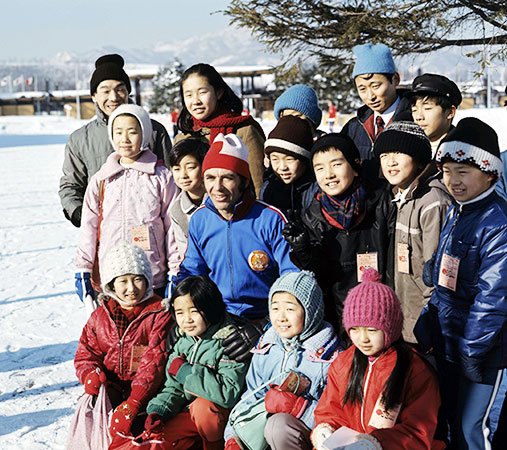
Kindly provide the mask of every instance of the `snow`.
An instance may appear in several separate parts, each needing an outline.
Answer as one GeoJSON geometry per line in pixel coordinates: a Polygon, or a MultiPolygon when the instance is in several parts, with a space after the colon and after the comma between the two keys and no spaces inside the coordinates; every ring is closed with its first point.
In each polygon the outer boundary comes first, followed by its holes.
{"type": "MultiPolygon", "coordinates": [[[[72,361],[81,330],[86,320],[84,308],[74,293],[74,274],[73,259],[78,232],[63,216],[57,191],[63,158],[64,143],[52,144],[51,140],[68,134],[82,125],[83,121],[57,116],[19,117],[0,117],[0,303],[2,313],[0,317],[0,448],[13,448],[35,450],[64,449],[69,425],[78,398],[83,391],[75,376],[72,361]],[[44,141],[44,145],[16,145],[28,136],[32,136],[32,143],[44,141]]],[[[458,118],[474,115],[489,123],[499,134],[502,149],[507,149],[507,110],[499,108],[490,110],[467,110],[459,112],[458,118]]],[[[264,122],[266,133],[274,126],[274,122],[264,122]]]]}

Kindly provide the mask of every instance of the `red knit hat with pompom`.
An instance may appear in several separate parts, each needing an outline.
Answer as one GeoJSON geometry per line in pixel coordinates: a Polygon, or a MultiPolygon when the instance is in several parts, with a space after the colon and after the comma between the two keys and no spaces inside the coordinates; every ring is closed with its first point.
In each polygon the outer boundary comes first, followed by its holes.
{"type": "Polygon", "coordinates": [[[386,348],[401,337],[403,325],[403,315],[400,303],[394,291],[389,287],[380,282],[381,276],[375,269],[367,268],[363,274],[362,282],[360,284],[349,291],[344,303],[343,316],[343,325],[348,334],[351,327],[370,327],[382,330],[384,334],[386,348]]]}

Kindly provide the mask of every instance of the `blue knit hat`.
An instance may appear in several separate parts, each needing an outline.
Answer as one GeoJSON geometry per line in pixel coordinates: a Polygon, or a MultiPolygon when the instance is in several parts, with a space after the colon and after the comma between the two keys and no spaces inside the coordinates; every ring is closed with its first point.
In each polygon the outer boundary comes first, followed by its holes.
{"type": "Polygon", "coordinates": [[[272,286],[269,293],[269,307],[271,307],[272,298],[275,293],[280,292],[287,292],[293,295],[304,308],[305,314],[304,328],[298,339],[302,341],[315,334],[321,328],[324,317],[324,312],[323,293],[312,272],[303,270],[299,272],[289,272],[277,279],[272,286]]]}
{"type": "Polygon", "coordinates": [[[369,74],[392,74],[396,73],[395,65],[391,51],[385,44],[369,44],[358,45],[353,48],[353,52],[356,57],[355,65],[353,70],[352,77],[354,78],[360,75],[369,74]]]}
{"type": "Polygon", "coordinates": [[[296,84],[286,90],[283,94],[279,96],[275,102],[274,109],[275,118],[279,120],[281,111],[285,109],[292,109],[302,113],[317,127],[320,125],[322,117],[322,112],[319,106],[317,95],[315,91],[309,86],[301,84],[296,84]]]}

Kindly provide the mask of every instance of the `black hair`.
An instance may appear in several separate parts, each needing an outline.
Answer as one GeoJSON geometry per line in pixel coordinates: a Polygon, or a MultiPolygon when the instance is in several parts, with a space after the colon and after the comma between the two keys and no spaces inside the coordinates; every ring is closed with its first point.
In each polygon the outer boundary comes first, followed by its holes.
{"type": "Polygon", "coordinates": [[[194,156],[201,166],[205,156],[209,149],[209,143],[197,138],[188,138],[180,141],[175,144],[171,149],[169,153],[169,166],[172,167],[179,164],[184,157],[188,155],[194,156]]]}
{"type": "Polygon", "coordinates": [[[186,278],[178,284],[172,293],[170,301],[170,309],[173,315],[175,314],[174,307],[174,302],[177,297],[184,296],[188,294],[191,298],[195,306],[201,314],[206,322],[209,326],[218,324],[224,320],[226,313],[226,309],[222,295],[217,286],[212,280],[205,276],[191,276],[186,278]]]}
{"type": "MultiPolygon", "coordinates": [[[[394,368],[385,384],[384,389],[382,393],[381,400],[387,411],[392,409],[401,403],[408,373],[413,356],[410,346],[401,338],[391,345],[396,352],[396,363],[394,368]]],[[[364,377],[369,363],[368,356],[365,355],[356,347],[349,373],[349,379],[343,401],[343,405],[349,402],[352,404],[356,403],[361,404],[363,401],[363,387],[364,377]]]]}
{"type": "Polygon", "coordinates": [[[192,116],[186,107],[184,102],[183,83],[192,75],[198,75],[207,79],[209,84],[214,87],[217,97],[221,91],[217,104],[217,109],[240,114],[243,109],[243,104],[241,100],[233,91],[214,67],[208,64],[202,63],[198,63],[185,70],[180,80],[180,97],[182,100],[182,109],[179,115],[177,124],[179,129],[185,133],[191,133],[193,130],[193,120],[192,116]]]}
{"type": "Polygon", "coordinates": [[[380,75],[384,76],[391,84],[393,81],[393,79],[396,73],[370,73],[366,74],[361,74],[356,76],[355,78],[361,77],[367,80],[371,79],[375,75],[380,75]]]}
{"type": "Polygon", "coordinates": [[[411,96],[410,100],[411,106],[415,105],[418,99],[422,100],[427,99],[434,101],[436,105],[440,106],[444,111],[450,111],[453,106],[454,106],[448,98],[440,95],[417,94],[411,96]]]}

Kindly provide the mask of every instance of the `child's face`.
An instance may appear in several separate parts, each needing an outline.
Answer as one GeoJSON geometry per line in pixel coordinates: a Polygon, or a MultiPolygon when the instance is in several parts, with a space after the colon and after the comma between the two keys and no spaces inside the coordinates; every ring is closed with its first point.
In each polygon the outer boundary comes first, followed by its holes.
{"type": "Polygon", "coordinates": [[[349,329],[349,335],[352,342],[365,356],[376,356],[384,350],[385,342],[384,331],[370,327],[357,326],[349,329]]]}
{"type": "Polygon", "coordinates": [[[388,109],[395,101],[397,97],[396,88],[399,83],[399,75],[394,73],[392,83],[385,75],[379,74],[374,74],[370,79],[362,75],[357,76],[354,81],[359,95],[364,104],[377,113],[382,113],[388,109]]]}
{"type": "Polygon", "coordinates": [[[406,189],[414,180],[420,172],[421,170],[420,166],[416,163],[412,157],[404,153],[392,152],[387,153],[380,154],[380,160],[383,174],[389,183],[394,186],[398,186],[401,189],[406,189]]]}
{"type": "Polygon", "coordinates": [[[200,120],[204,120],[206,119],[215,112],[218,102],[222,94],[221,92],[216,92],[215,88],[208,82],[207,78],[196,74],[191,74],[182,84],[183,95],[186,108],[193,117],[200,120]]]}
{"type": "Polygon", "coordinates": [[[139,303],[143,298],[147,289],[147,283],[145,277],[141,275],[128,274],[121,276],[114,279],[113,284],[114,293],[128,306],[122,306],[123,308],[128,309],[133,307],[139,303]]]}
{"type": "Polygon", "coordinates": [[[271,322],[279,336],[283,338],[289,339],[297,335],[301,334],[304,328],[305,313],[304,309],[295,297],[291,294],[287,292],[278,292],[273,295],[269,313],[271,322]]]}
{"type": "Polygon", "coordinates": [[[427,97],[418,97],[416,102],[412,107],[412,113],[414,121],[422,128],[430,141],[436,141],[449,131],[452,120],[455,115],[456,109],[454,106],[449,110],[444,110],[434,99],[427,97]]]}
{"type": "Polygon", "coordinates": [[[204,185],[201,168],[201,165],[197,159],[192,155],[185,155],[179,162],[179,163],[171,167],[171,169],[175,183],[182,191],[199,193],[204,192],[204,185]]]}
{"type": "Polygon", "coordinates": [[[352,167],[346,159],[341,151],[334,148],[324,152],[319,152],[314,155],[312,161],[313,167],[318,185],[327,195],[334,196],[339,195],[347,190],[352,184],[355,177],[359,175],[352,167]]]}
{"type": "Polygon", "coordinates": [[[114,119],[112,130],[112,138],[114,143],[115,151],[121,156],[123,161],[127,163],[132,162],[138,159],[140,155],[140,151],[142,143],[142,131],[139,122],[133,116],[127,115],[120,115],[114,119]]]}
{"type": "Polygon", "coordinates": [[[305,169],[304,163],[300,160],[293,156],[287,155],[283,153],[279,152],[272,152],[269,156],[271,165],[274,171],[278,176],[285,184],[289,184],[297,180],[303,173],[305,169]]]}
{"type": "Polygon", "coordinates": [[[173,303],[176,321],[181,330],[188,336],[197,337],[202,335],[207,329],[206,323],[203,317],[199,311],[195,306],[189,294],[182,296],[176,297],[173,303]]]}
{"type": "Polygon", "coordinates": [[[490,188],[494,179],[493,176],[482,171],[478,168],[471,165],[453,162],[445,162],[442,167],[443,175],[443,181],[449,192],[457,202],[465,202],[475,198],[490,188]]]}

